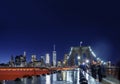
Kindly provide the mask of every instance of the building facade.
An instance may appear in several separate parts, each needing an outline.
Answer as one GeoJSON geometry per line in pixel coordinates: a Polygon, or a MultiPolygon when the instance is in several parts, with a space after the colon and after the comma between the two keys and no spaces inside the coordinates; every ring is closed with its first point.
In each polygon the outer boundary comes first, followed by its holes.
{"type": "Polygon", "coordinates": [[[18,67],[25,67],[26,65],[26,56],[20,55],[18,56],[16,56],[15,59],[15,66],[18,67]]]}
{"type": "Polygon", "coordinates": [[[46,61],[45,59],[46,63],[46,66],[50,66],[50,56],[47,52],[46,57],[46,61]]]}

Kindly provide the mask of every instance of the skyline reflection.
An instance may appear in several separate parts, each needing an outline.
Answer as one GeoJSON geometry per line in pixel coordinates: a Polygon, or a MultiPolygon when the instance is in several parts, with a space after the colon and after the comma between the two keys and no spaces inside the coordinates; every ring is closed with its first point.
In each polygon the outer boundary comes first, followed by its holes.
{"type": "Polygon", "coordinates": [[[63,71],[53,74],[42,76],[42,75],[38,77],[37,76],[33,76],[29,78],[21,78],[20,81],[3,81],[2,84],[59,84],[57,83],[62,84],[78,84],[80,83],[76,80],[79,79],[79,71],[77,68],[76,70],[68,71],[63,71]]]}

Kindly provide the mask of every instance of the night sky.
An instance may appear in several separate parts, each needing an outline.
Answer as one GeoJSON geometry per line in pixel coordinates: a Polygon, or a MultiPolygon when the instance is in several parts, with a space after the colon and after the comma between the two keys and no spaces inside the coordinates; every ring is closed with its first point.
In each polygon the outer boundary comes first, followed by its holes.
{"type": "Polygon", "coordinates": [[[72,0],[65,1],[67,0],[12,0],[1,0],[0,3],[0,63],[5,63],[9,61],[11,55],[15,56],[18,55],[23,54],[23,50],[27,52],[27,58],[30,62],[30,58],[32,54],[36,54],[38,58],[39,58],[49,52],[51,57],[52,55],[53,47],[54,43],[56,45],[57,57],[58,60],[62,59],[65,53],[69,53],[71,45],[72,46],[79,46],[79,42],[81,41],[83,42],[82,46],[91,46],[91,47],[97,56],[106,61],[110,60],[114,63],[118,63],[116,62],[120,60],[120,34],[119,30],[120,26],[120,7],[119,2],[111,1],[103,1],[99,0],[99,1],[94,0],[96,1],[87,0],[89,1],[80,0],[76,1],[72,0]]]}

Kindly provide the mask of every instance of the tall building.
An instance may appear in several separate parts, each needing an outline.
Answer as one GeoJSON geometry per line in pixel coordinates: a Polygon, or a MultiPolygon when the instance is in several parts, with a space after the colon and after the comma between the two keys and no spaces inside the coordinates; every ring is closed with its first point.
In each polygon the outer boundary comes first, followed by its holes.
{"type": "Polygon", "coordinates": [[[26,65],[26,57],[22,55],[18,55],[20,56],[16,56],[15,59],[15,63],[16,67],[25,67],[26,65]]]}
{"type": "Polygon", "coordinates": [[[37,59],[36,60],[36,55],[32,55],[31,58],[31,62],[35,62],[37,59]]]}
{"type": "Polygon", "coordinates": [[[25,50],[23,56],[26,56],[26,53],[25,50]]]}
{"type": "Polygon", "coordinates": [[[56,66],[56,54],[55,45],[52,47],[54,48],[53,53],[53,66],[56,66]]]}
{"type": "Polygon", "coordinates": [[[48,53],[46,55],[46,64],[50,64],[50,57],[48,53]]]}
{"type": "Polygon", "coordinates": [[[43,56],[42,55],[40,60],[41,62],[41,67],[45,67],[45,57],[43,56]]]}
{"type": "Polygon", "coordinates": [[[14,62],[14,57],[12,55],[9,63],[10,68],[11,67],[14,67],[15,63],[14,62]]]}

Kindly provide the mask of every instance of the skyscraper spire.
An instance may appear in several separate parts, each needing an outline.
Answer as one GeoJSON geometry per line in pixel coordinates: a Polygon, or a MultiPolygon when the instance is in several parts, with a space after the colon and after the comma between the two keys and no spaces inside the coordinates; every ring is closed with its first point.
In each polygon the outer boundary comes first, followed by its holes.
{"type": "Polygon", "coordinates": [[[25,50],[23,56],[26,56],[26,53],[25,50]]]}
{"type": "Polygon", "coordinates": [[[55,43],[53,46],[53,51],[55,51],[55,43]]]}

